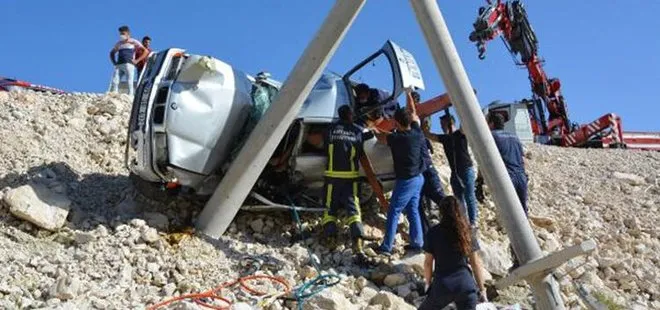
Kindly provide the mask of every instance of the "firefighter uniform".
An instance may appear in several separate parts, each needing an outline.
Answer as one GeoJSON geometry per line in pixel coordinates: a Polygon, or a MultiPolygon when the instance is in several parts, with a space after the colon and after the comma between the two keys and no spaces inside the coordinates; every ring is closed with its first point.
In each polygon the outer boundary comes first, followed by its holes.
{"type": "Polygon", "coordinates": [[[350,226],[352,239],[361,239],[363,232],[363,228],[358,194],[360,189],[359,179],[359,159],[363,154],[363,141],[369,139],[372,133],[363,133],[363,129],[355,124],[339,121],[331,126],[326,136],[326,151],[328,158],[326,167],[324,188],[325,194],[324,200],[325,210],[322,221],[326,236],[331,236],[337,233],[337,226],[339,211],[342,210],[346,211],[346,217],[341,221],[350,226]]]}

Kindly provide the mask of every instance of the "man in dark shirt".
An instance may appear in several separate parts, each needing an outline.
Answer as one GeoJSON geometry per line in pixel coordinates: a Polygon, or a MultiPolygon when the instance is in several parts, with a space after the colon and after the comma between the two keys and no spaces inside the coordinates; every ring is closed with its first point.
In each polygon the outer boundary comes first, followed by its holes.
{"type": "Polygon", "coordinates": [[[455,130],[455,118],[448,113],[441,118],[441,125],[445,134],[434,134],[429,131],[429,126],[424,126],[426,137],[433,141],[442,143],[445,154],[451,169],[451,177],[450,181],[454,195],[458,198],[465,204],[470,224],[476,227],[478,216],[478,207],[475,192],[475,185],[476,173],[468,149],[467,137],[463,134],[462,129],[455,130]]]}
{"type": "MultiPolygon", "coordinates": [[[[430,151],[432,147],[426,137],[422,136],[422,149],[423,171],[424,183],[422,189],[422,196],[431,199],[438,206],[445,196],[441,181],[433,164],[430,151]]],[[[420,199],[419,210],[423,233],[426,233],[430,226],[429,222],[423,207],[422,199],[420,199]]],[[[420,95],[416,92],[412,92],[407,98],[407,102],[408,106],[419,103],[420,99],[420,95]]]]}
{"type": "Polygon", "coordinates": [[[345,223],[350,226],[354,253],[359,263],[366,263],[366,258],[362,248],[363,228],[359,201],[358,197],[359,191],[359,162],[363,162],[363,167],[368,177],[375,178],[372,168],[363,150],[363,142],[373,137],[372,133],[364,134],[362,128],[353,124],[353,114],[349,106],[345,105],[339,108],[338,112],[340,120],[332,125],[327,133],[325,149],[328,156],[325,174],[325,182],[324,186],[325,192],[324,203],[326,207],[322,220],[325,236],[332,240],[337,233],[337,216],[340,209],[346,210],[347,216],[345,223]]]}
{"type": "Polygon", "coordinates": [[[524,165],[524,154],[521,142],[516,135],[503,130],[504,126],[504,118],[501,114],[493,113],[489,113],[487,119],[490,128],[497,147],[513,184],[522,206],[526,214],[528,213],[527,203],[528,189],[528,179],[524,165]]]}
{"type": "Polygon", "coordinates": [[[406,248],[407,250],[420,251],[423,245],[423,237],[419,209],[420,192],[424,181],[422,174],[424,166],[422,158],[423,133],[420,128],[418,115],[417,117],[414,105],[409,110],[399,109],[394,114],[397,130],[391,134],[377,133],[380,142],[386,141],[387,145],[390,146],[393,159],[396,181],[391,198],[387,216],[385,237],[377,252],[386,255],[391,254],[397,229],[399,216],[405,210],[410,226],[409,230],[410,243],[406,248]]]}

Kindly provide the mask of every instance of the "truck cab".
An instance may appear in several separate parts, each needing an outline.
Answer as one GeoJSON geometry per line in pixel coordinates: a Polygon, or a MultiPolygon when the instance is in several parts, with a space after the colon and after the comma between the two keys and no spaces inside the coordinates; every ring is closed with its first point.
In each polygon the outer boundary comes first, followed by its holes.
{"type": "Polygon", "coordinates": [[[485,108],[483,110],[484,115],[491,113],[500,114],[504,116],[505,122],[504,131],[515,134],[520,140],[524,144],[536,142],[532,128],[532,123],[530,119],[527,102],[503,103],[499,101],[494,101],[485,108]]]}

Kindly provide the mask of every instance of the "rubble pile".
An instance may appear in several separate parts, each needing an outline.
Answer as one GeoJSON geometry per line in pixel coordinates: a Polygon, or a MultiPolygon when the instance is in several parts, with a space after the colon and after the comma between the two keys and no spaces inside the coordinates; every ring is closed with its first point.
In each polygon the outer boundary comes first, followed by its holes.
{"type": "MultiPolygon", "coordinates": [[[[12,93],[0,92],[0,207],[0,309],[113,309],[142,308],[182,294],[204,291],[246,275],[257,274],[281,276],[294,288],[318,275],[314,262],[319,263],[322,274],[338,274],[341,282],[306,300],[303,309],[414,309],[423,298],[422,257],[378,258],[380,264],[374,268],[360,268],[353,263],[349,243],[331,251],[319,244],[317,233],[302,241],[297,240],[297,227],[288,213],[240,213],[225,235],[216,241],[192,235],[191,224],[201,206],[199,202],[173,197],[166,203],[150,201],[135,192],[123,164],[130,101],[125,95],[12,93]]],[[[586,307],[577,293],[577,282],[604,303],[618,304],[623,308],[660,308],[660,290],[655,279],[660,275],[658,225],[660,198],[660,154],[619,150],[581,150],[530,145],[527,149],[532,224],[542,248],[549,253],[591,238],[598,242],[598,252],[590,257],[575,259],[559,271],[566,301],[574,308],[586,307]]],[[[504,276],[511,264],[506,236],[497,221],[494,204],[487,200],[481,207],[480,233],[485,264],[492,282],[504,276]]],[[[500,292],[495,300],[500,303],[529,305],[531,293],[523,283],[500,292]]],[[[237,290],[226,294],[238,302],[235,309],[246,309],[260,301],[237,290]]],[[[382,236],[383,216],[367,217],[366,233],[373,236],[382,236]]],[[[297,309],[295,298],[286,298],[264,305],[268,309],[297,309]]],[[[449,169],[444,165],[441,148],[437,145],[434,157],[444,181],[448,181],[449,169]]],[[[305,228],[314,231],[320,220],[316,214],[302,216],[305,228]]],[[[202,309],[193,302],[177,302],[168,309],[202,309]]],[[[405,235],[397,235],[397,251],[401,254],[405,235]]],[[[272,292],[279,287],[261,282],[272,292]]]]}

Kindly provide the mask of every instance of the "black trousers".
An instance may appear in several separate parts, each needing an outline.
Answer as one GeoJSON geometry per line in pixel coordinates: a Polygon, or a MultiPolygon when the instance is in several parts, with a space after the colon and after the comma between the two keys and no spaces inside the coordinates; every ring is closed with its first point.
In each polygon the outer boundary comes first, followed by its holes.
{"type": "Polygon", "coordinates": [[[422,199],[420,199],[419,207],[419,211],[422,225],[422,230],[425,235],[430,227],[429,221],[423,207],[423,201],[427,198],[434,202],[435,204],[439,206],[441,201],[444,199],[445,195],[442,185],[441,181],[435,167],[430,166],[423,172],[424,182],[422,189],[422,199]]]}

